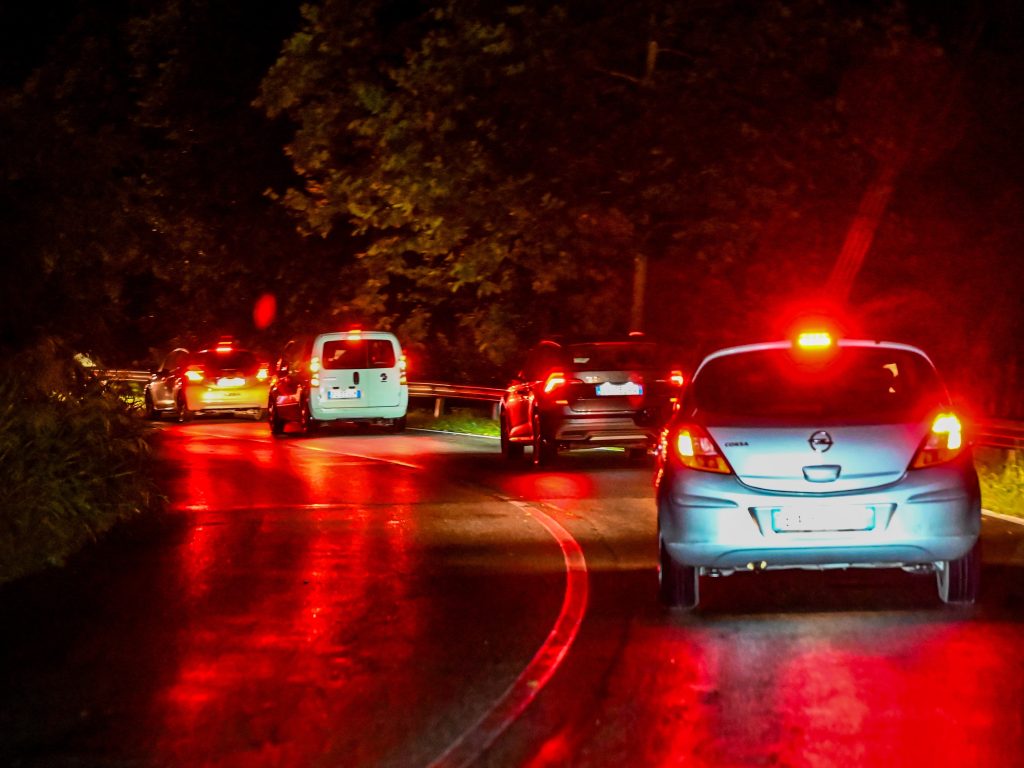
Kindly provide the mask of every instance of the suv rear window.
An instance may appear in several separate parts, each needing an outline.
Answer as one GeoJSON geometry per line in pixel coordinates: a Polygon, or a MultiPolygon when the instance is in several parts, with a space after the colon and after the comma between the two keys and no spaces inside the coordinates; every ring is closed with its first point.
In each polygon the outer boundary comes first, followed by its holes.
{"type": "Polygon", "coordinates": [[[943,389],[933,366],[921,355],[905,350],[878,348],[843,347],[827,358],[804,358],[788,349],[764,350],[727,355],[710,361],[696,376],[690,391],[691,404],[704,413],[730,417],[796,421],[808,419],[817,423],[824,419],[840,421],[887,422],[919,418],[945,400],[943,389]]]}
{"type": "Polygon", "coordinates": [[[598,343],[574,344],[566,348],[572,371],[621,371],[656,368],[662,360],[657,345],[650,343],[622,342],[602,342],[598,343]]]}
{"type": "Polygon", "coordinates": [[[321,364],[324,369],[341,370],[396,367],[396,359],[394,347],[390,340],[384,339],[340,339],[342,340],[324,341],[321,364]]]}

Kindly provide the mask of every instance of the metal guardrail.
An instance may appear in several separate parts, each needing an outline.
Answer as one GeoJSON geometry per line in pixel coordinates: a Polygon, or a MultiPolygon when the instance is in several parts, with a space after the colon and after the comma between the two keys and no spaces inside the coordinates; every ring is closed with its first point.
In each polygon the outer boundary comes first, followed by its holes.
{"type": "MultiPolygon", "coordinates": [[[[409,382],[409,396],[416,398],[434,398],[434,414],[439,417],[443,412],[446,400],[490,402],[496,407],[506,390],[500,388],[429,382],[409,382]]],[[[974,441],[976,445],[1013,450],[1024,449],[1024,421],[1017,421],[997,419],[987,419],[976,422],[974,432],[974,441]]],[[[103,381],[119,381],[148,382],[151,377],[150,372],[124,369],[96,370],[96,375],[103,381]]]]}
{"type": "Polygon", "coordinates": [[[1002,448],[1012,450],[1024,449],[1024,422],[1017,421],[990,419],[979,421],[976,426],[975,441],[977,445],[1002,448]]]}

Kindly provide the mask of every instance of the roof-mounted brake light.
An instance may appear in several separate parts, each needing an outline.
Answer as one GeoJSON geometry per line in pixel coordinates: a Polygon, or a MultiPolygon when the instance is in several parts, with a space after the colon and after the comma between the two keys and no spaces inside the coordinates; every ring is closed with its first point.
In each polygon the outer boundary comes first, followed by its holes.
{"type": "Polygon", "coordinates": [[[802,349],[810,350],[815,349],[826,349],[832,346],[833,340],[831,334],[825,331],[806,331],[800,333],[797,338],[797,346],[802,349]]]}

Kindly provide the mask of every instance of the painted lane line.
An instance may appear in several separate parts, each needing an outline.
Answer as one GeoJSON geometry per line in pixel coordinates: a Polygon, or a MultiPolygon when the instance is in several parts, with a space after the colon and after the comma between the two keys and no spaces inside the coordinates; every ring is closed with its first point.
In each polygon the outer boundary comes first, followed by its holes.
{"type": "Polygon", "coordinates": [[[511,499],[503,499],[527,513],[543,526],[556,540],[561,549],[566,570],[566,587],[560,612],[552,629],[544,642],[526,667],[488,711],[460,736],[439,756],[430,763],[430,768],[463,768],[479,758],[511,724],[515,722],[550,680],[565,658],[577,635],[586,612],[589,586],[586,562],[580,545],[560,523],[537,507],[511,499]]]}
{"type": "MultiPolygon", "coordinates": [[[[301,442],[284,442],[283,444],[303,449],[335,455],[362,459],[371,463],[387,463],[414,469],[423,470],[424,466],[400,460],[384,458],[354,453],[347,451],[335,451],[301,442]]],[[[267,444],[273,444],[281,441],[270,438],[260,438],[248,436],[208,433],[210,437],[235,441],[242,440],[267,444]]]]}
{"type": "Polygon", "coordinates": [[[297,443],[296,446],[302,448],[313,451],[339,456],[351,457],[363,459],[372,462],[386,463],[413,469],[422,470],[427,469],[422,465],[416,464],[395,459],[384,458],[354,453],[347,451],[335,451],[324,448],[303,443],[297,443]]]}

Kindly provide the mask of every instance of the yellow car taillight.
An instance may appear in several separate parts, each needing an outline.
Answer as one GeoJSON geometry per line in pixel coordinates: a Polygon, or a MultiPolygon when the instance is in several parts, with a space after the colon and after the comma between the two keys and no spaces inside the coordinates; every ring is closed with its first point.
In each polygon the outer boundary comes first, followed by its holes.
{"type": "Polygon", "coordinates": [[[929,431],[917,452],[911,464],[912,469],[926,467],[947,462],[956,458],[962,451],[964,447],[963,429],[960,419],[953,413],[945,412],[937,415],[933,421],[929,431]]]}

